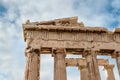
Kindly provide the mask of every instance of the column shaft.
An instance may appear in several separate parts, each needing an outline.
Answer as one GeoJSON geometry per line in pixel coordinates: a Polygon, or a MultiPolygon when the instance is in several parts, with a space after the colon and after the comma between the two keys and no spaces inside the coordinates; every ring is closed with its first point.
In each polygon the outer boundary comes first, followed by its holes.
{"type": "Polygon", "coordinates": [[[66,67],[65,58],[65,54],[64,49],[57,49],[54,54],[54,80],[67,80],[66,73],[66,67]]]}
{"type": "Polygon", "coordinates": [[[80,73],[81,75],[80,76],[80,80],[89,80],[88,75],[88,70],[86,66],[79,66],[80,73]]]}
{"type": "Polygon", "coordinates": [[[104,66],[104,67],[107,72],[107,80],[115,80],[115,78],[113,70],[114,65],[108,65],[104,66]]]}
{"type": "Polygon", "coordinates": [[[98,63],[96,58],[96,54],[94,53],[89,53],[86,57],[87,64],[88,70],[89,76],[88,74],[89,80],[101,80],[99,70],[98,63]]]}
{"type": "Polygon", "coordinates": [[[101,80],[99,69],[98,62],[96,58],[97,57],[96,54],[93,53],[93,61],[94,67],[95,71],[94,69],[95,73],[94,71],[96,78],[96,80],[101,80]]]}
{"type": "Polygon", "coordinates": [[[26,53],[26,62],[25,75],[24,80],[39,80],[40,79],[39,74],[40,76],[39,70],[40,72],[40,56],[38,55],[40,55],[38,50],[32,50],[26,53]]]}

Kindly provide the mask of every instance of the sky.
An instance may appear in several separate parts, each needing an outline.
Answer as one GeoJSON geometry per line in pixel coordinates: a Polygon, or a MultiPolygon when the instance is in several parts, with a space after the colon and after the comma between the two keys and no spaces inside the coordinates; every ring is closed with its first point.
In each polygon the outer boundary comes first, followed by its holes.
{"type": "MultiPolygon", "coordinates": [[[[81,22],[81,21],[86,25],[84,26],[99,27],[105,27],[109,29],[107,30],[113,31],[114,28],[120,28],[120,0],[0,0],[0,80],[23,80],[25,65],[25,59],[24,52],[26,44],[25,43],[23,37],[22,24],[26,22],[28,19],[32,22],[37,21],[52,20],[58,18],[70,17],[74,16],[78,16],[79,20],[77,21],[81,22]]],[[[40,76],[41,74],[40,80],[53,80],[53,66],[54,60],[52,56],[50,55],[41,55],[41,65],[40,76]]],[[[67,79],[70,80],[80,80],[80,72],[77,67],[68,67],[67,70],[67,79]]],[[[102,75],[102,80],[106,80],[105,78],[105,74],[102,68],[103,67],[100,67],[101,77],[102,75]]],[[[117,73],[118,73],[116,66],[114,70],[116,80],[120,80],[117,73]]],[[[110,60],[110,63],[116,64],[114,59],[109,58],[111,57],[103,57],[110,60]]],[[[76,58],[77,57],[79,58],[81,56],[72,56],[76,58]]],[[[67,57],[71,57],[69,54],[67,57]]]]}

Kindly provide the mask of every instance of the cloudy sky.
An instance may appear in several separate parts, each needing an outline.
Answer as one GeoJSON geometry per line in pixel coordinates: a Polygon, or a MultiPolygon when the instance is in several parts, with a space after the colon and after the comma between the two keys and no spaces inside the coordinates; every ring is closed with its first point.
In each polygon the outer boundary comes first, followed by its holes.
{"type": "MultiPolygon", "coordinates": [[[[25,43],[23,39],[22,24],[28,19],[30,19],[30,21],[34,21],[51,20],[53,19],[66,17],[77,16],[79,17],[79,21],[83,21],[85,25],[90,26],[106,27],[107,28],[112,31],[115,27],[116,28],[120,27],[120,0],[0,0],[0,80],[23,80],[23,76],[25,63],[24,48],[25,50],[25,43]]],[[[53,80],[53,58],[50,56],[52,55],[41,55],[41,65],[42,63],[41,70],[41,80],[53,80]]],[[[75,67],[72,68],[68,67],[67,70],[68,80],[80,80],[79,77],[80,74],[77,68],[75,67]]],[[[103,68],[100,68],[102,79],[103,80],[105,80],[105,74],[102,69],[103,68]]],[[[117,75],[118,72],[115,68],[114,71],[116,79],[117,80],[119,80],[118,73],[117,75]]],[[[115,64],[115,60],[113,58],[110,62],[115,64]]],[[[106,59],[110,59],[110,57],[105,57],[106,59]]]]}

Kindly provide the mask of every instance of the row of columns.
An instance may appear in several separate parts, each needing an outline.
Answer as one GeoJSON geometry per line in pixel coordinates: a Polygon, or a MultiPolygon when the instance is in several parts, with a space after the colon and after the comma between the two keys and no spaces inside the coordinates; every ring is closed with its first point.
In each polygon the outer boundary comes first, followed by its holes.
{"type": "MultiPolygon", "coordinates": [[[[79,68],[81,74],[79,75],[81,76],[80,79],[81,80],[90,80],[89,76],[89,72],[87,66],[84,65],[82,66],[77,67],[79,68]]],[[[107,80],[115,80],[114,72],[113,71],[114,65],[106,65],[105,64],[104,69],[107,73],[107,74],[106,77],[107,75],[107,80]]]]}
{"type": "MultiPolygon", "coordinates": [[[[30,47],[28,47],[25,52],[26,54],[26,62],[25,75],[24,80],[38,80],[40,79],[39,75],[40,77],[40,53],[39,49],[34,49],[30,47]]],[[[81,72],[81,80],[101,80],[100,76],[99,67],[98,69],[97,57],[96,59],[97,55],[96,52],[91,52],[89,51],[85,57],[86,57],[86,60],[87,66],[79,66],[79,68],[81,72]],[[87,77],[86,75],[87,73],[87,77]]],[[[55,49],[53,52],[54,62],[54,80],[67,80],[66,71],[66,64],[65,59],[66,55],[65,53],[65,49],[61,48],[57,48],[59,49],[55,49]]],[[[106,65],[104,68],[107,70],[108,76],[107,80],[115,80],[112,67],[114,66],[110,67],[112,65],[106,65]]],[[[119,73],[120,71],[120,53],[119,55],[116,60],[117,60],[118,67],[119,73]]]]}

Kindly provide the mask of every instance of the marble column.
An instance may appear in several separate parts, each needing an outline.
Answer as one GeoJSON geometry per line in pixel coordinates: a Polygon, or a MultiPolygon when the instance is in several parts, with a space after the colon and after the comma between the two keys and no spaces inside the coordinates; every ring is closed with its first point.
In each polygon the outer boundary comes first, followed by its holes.
{"type": "Polygon", "coordinates": [[[78,67],[80,71],[80,80],[89,80],[88,75],[88,70],[86,66],[84,65],[82,66],[78,66],[78,67]]]}
{"type": "Polygon", "coordinates": [[[107,80],[115,80],[114,72],[113,71],[114,65],[105,65],[104,68],[107,72],[107,80]]]}
{"type": "Polygon", "coordinates": [[[65,50],[62,48],[58,48],[54,50],[53,49],[54,63],[54,80],[67,80],[66,72],[66,68],[65,55],[66,57],[65,50]]]}
{"type": "Polygon", "coordinates": [[[119,77],[120,75],[120,52],[117,52],[119,53],[115,53],[117,54],[116,58],[117,68],[118,66],[119,77]]]}
{"type": "Polygon", "coordinates": [[[89,80],[101,80],[99,69],[98,64],[96,57],[97,57],[97,53],[94,51],[88,51],[86,57],[86,61],[88,69],[89,76],[88,74],[89,80]]]}
{"type": "Polygon", "coordinates": [[[25,73],[24,80],[39,80],[40,78],[40,71],[39,73],[40,69],[40,54],[39,49],[33,49],[29,47],[25,49],[27,50],[25,52],[26,56],[26,64],[25,73]]]}

